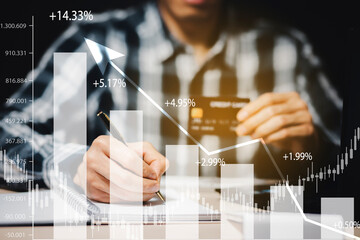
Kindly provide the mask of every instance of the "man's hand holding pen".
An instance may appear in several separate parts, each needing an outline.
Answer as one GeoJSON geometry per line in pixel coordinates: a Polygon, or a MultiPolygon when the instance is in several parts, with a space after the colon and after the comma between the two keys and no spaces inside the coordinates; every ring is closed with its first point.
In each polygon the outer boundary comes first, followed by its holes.
{"type": "Polygon", "coordinates": [[[125,144],[110,136],[100,136],[94,140],[84,157],[82,162],[78,167],[76,176],[73,181],[84,189],[87,188],[87,194],[90,199],[102,202],[108,202],[113,201],[117,202],[126,201],[139,201],[140,198],[144,201],[151,199],[160,188],[160,178],[166,169],[167,163],[167,159],[154,148],[151,144],[146,142],[132,143],[125,144]],[[111,146],[111,160],[110,157],[110,144],[111,146]],[[111,186],[111,199],[110,196],[110,184],[111,186]]]}

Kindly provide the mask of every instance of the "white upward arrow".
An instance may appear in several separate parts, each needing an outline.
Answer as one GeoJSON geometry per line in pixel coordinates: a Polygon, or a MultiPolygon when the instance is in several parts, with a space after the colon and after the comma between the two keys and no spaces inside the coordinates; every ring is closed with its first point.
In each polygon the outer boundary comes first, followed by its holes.
{"type": "Polygon", "coordinates": [[[85,39],[86,43],[90,50],[102,74],[104,74],[105,71],[108,64],[111,60],[119,58],[124,56],[124,54],[122,54],[114,50],[104,46],[100,44],[86,38],[85,39]]]}

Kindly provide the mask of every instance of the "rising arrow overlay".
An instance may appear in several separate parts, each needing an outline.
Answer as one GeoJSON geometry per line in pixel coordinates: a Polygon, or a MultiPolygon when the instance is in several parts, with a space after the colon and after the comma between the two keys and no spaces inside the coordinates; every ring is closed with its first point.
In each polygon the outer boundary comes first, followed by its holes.
{"type": "Polygon", "coordinates": [[[113,60],[124,56],[124,54],[122,54],[109,48],[95,42],[86,38],[85,39],[85,40],[100,70],[103,75],[109,62],[113,60]]]}
{"type": "Polygon", "coordinates": [[[256,139],[235,145],[227,147],[213,151],[208,151],[202,144],[189,134],[187,130],[184,128],[169,114],[158,104],[141,88],[120,69],[111,61],[115,59],[124,56],[124,55],[116,51],[86,38],[84,38],[102,74],[104,74],[106,68],[109,64],[127,80],[131,84],[148,100],[163,114],[173,123],[188,137],[195,143],[208,155],[213,155],[222,152],[237,148],[259,142],[261,142],[261,139],[256,139]]]}
{"type": "Polygon", "coordinates": [[[286,188],[288,191],[298,210],[303,218],[304,221],[335,232],[346,236],[352,238],[360,240],[360,238],[356,236],[332,227],[328,226],[307,218],[304,212],[284,177],[270,151],[263,140],[264,139],[256,139],[242,143],[216,150],[212,151],[208,151],[202,144],[189,134],[187,130],[184,128],[157,103],[141,88],[132,80],[120,69],[111,61],[124,56],[125,55],[116,51],[91,40],[86,38],[84,38],[103,76],[106,68],[109,64],[127,80],[131,84],[146,98],[163,114],[173,123],[188,137],[195,143],[208,155],[212,155],[226,151],[238,148],[260,142],[264,147],[276,169],[283,181],[286,182],[286,188]]]}

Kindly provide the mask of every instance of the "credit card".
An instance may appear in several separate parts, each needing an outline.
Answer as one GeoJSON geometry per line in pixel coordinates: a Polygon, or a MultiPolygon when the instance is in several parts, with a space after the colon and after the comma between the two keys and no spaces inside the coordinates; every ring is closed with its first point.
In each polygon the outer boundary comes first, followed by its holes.
{"type": "Polygon", "coordinates": [[[236,118],[238,111],[248,103],[249,103],[250,99],[246,98],[228,97],[191,97],[197,105],[189,107],[189,124],[188,128],[190,134],[196,136],[208,135],[231,136],[236,136],[235,129],[239,123],[236,118]]]}

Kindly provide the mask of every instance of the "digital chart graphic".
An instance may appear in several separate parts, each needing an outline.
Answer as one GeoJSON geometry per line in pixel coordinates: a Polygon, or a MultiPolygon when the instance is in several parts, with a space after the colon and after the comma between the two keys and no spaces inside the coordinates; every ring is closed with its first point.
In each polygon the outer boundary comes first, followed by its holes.
{"type": "MultiPolygon", "coordinates": [[[[309,22],[303,21],[302,4],[296,11],[280,0],[282,12],[269,5],[262,11],[253,3],[214,0],[188,1],[150,0],[115,4],[105,1],[102,7],[97,3],[56,3],[53,7],[36,5],[29,12],[15,16],[13,6],[0,19],[0,32],[4,41],[0,50],[1,63],[0,84],[1,98],[0,117],[0,239],[267,239],[360,239],[358,173],[360,130],[355,90],[357,28],[338,23],[336,37],[325,44],[326,26],[323,37],[317,30],[315,7],[309,13],[309,22]],[[329,54],[324,50],[336,41],[349,43],[345,51],[329,54]],[[243,11],[253,11],[249,16],[243,11]],[[338,69],[330,68],[338,63],[338,69]]],[[[333,24],[331,16],[321,13],[324,19],[333,24]]]]}

